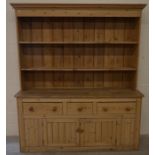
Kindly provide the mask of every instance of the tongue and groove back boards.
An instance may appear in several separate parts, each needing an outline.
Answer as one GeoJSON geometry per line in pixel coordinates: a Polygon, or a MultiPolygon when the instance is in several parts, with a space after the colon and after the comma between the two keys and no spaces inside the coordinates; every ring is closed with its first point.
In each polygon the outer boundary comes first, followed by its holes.
{"type": "Polygon", "coordinates": [[[21,56],[21,69],[22,87],[23,89],[44,88],[62,88],[66,87],[75,88],[96,88],[100,87],[115,88],[135,88],[135,83],[137,68],[137,55],[139,20],[137,17],[127,18],[121,17],[117,18],[111,17],[100,17],[96,18],[90,17],[89,18],[81,17],[76,18],[70,17],[59,18],[53,17],[40,18],[38,17],[20,17],[18,21],[20,32],[19,40],[21,56]]]}

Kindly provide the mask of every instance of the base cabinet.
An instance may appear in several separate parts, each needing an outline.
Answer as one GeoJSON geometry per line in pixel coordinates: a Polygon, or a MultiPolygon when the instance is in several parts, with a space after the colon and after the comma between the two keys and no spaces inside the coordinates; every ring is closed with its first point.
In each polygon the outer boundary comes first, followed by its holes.
{"type": "Polygon", "coordinates": [[[87,102],[83,100],[76,101],[72,100],[73,101],[62,100],[57,103],[51,99],[52,100],[38,102],[32,101],[29,102],[27,101],[18,100],[19,123],[21,147],[21,151],[26,152],[40,151],[63,150],[78,150],[101,149],[122,150],[126,149],[129,150],[138,148],[139,138],[140,111],[141,100],[137,99],[129,100],[112,101],[108,101],[104,100],[101,102],[94,100],[87,102]],[[73,105],[68,105],[68,103],[73,105]]]}

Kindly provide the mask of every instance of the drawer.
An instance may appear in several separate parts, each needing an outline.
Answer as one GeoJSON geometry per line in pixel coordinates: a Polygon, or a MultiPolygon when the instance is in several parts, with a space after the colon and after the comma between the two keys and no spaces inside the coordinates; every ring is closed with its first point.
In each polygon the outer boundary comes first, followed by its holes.
{"type": "Polygon", "coordinates": [[[62,113],[62,103],[60,102],[53,102],[51,103],[23,103],[23,107],[24,115],[33,116],[31,115],[36,116],[44,116],[57,115],[61,115],[62,113]]]}
{"type": "Polygon", "coordinates": [[[136,103],[133,102],[129,103],[131,102],[123,103],[104,103],[100,102],[96,104],[97,108],[96,106],[97,114],[114,113],[135,113],[136,109],[136,103]]]}
{"type": "Polygon", "coordinates": [[[66,113],[69,114],[73,115],[80,114],[92,114],[93,112],[93,103],[89,102],[68,102],[66,105],[66,113]]]}

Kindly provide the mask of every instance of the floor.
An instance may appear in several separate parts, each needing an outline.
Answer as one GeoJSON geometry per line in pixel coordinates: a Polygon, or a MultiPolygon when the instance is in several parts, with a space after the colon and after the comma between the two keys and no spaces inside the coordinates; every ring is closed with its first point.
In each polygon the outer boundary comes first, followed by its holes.
{"type": "Polygon", "coordinates": [[[138,151],[122,152],[109,152],[111,151],[107,152],[108,151],[103,152],[99,151],[101,152],[88,152],[90,151],[86,152],[57,152],[41,153],[20,153],[19,150],[19,146],[18,137],[7,137],[6,140],[6,155],[149,155],[149,139],[147,135],[145,135],[141,137],[141,141],[140,150],[138,151]]]}

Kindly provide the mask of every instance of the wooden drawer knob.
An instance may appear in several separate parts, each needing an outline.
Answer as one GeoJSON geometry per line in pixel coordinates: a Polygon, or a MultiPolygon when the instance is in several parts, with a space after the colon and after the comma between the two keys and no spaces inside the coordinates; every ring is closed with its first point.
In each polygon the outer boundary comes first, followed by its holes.
{"type": "Polygon", "coordinates": [[[85,132],[84,131],[83,129],[78,128],[76,131],[76,132],[81,133],[85,132]]]}
{"type": "Polygon", "coordinates": [[[101,109],[104,111],[105,112],[109,111],[108,110],[108,108],[105,107],[101,109]]]}
{"type": "Polygon", "coordinates": [[[33,107],[29,107],[29,111],[32,112],[34,112],[34,108],[33,107]]]}
{"type": "Polygon", "coordinates": [[[83,107],[79,107],[78,110],[80,113],[83,109],[83,107]]]}
{"type": "Polygon", "coordinates": [[[53,107],[52,110],[54,112],[58,111],[57,110],[57,107],[53,107]]]}
{"type": "Polygon", "coordinates": [[[80,133],[83,133],[85,131],[82,129],[81,128],[80,133]]]}
{"type": "Polygon", "coordinates": [[[80,133],[78,132],[80,132],[80,128],[78,128],[77,130],[76,128],[76,132],[80,133]]]}
{"type": "Polygon", "coordinates": [[[128,107],[124,109],[128,112],[131,111],[131,108],[128,107]]]}

